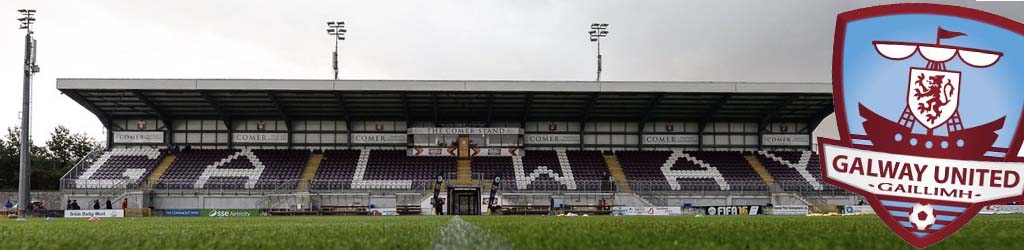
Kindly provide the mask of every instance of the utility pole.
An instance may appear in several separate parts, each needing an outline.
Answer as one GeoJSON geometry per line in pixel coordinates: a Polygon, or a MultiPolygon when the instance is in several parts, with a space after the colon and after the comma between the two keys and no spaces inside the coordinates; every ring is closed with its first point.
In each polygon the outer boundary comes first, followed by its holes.
{"type": "Polygon", "coordinates": [[[593,23],[589,32],[590,36],[590,42],[597,42],[597,74],[596,81],[600,82],[600,77],[602,70],[602,57],[600,47],[600,39],[606,37],[609,32],[606,30],[609,24],[605,23],[593,23]]]}
{"type": "Polygon", "coordinates": [[[345,40],[344,34],[348,30],[344,29],[345,23],[344,21],[331,21],[327,22],[328,28],[327,30],[328,34],[335,38],[335,49],[333,53],[333,64],[334,79],[338,80],[339,71],[338,58],[339,41],[345,40]]]}
{"type": "Polygon", "coordinates": [[[32,77],[33,73],[39,72],[39,68],[36,64],[36,41],[33,37],[33,32],[31,26],[35,20],[34,16],[36,11],[29,9],[21,9],[17,11],[25,17],[17,18],[21,23],[20,29],[25,29],[27,32],[25,38],[25,55],[24,68],[23,97],[21,117],[20,146],[19,195],[18,205],[19,219],[24,220],[31,208],[30,190],[31,158],[31,143],[29,134],[30,122],[30,102],[32,77]]]}

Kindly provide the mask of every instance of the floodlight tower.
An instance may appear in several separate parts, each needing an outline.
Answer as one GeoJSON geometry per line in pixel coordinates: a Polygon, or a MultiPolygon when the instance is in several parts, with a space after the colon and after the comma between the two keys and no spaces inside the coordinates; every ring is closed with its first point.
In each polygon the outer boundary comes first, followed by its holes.
{"type": "Polygon", "coordinates": [[[27,32],[25,38],[25,48],[23,94],[23,102],[21,115],[20,148],[19,193],[18,206],[19,218],[24,220],[31,206],[31,200],[29,195],[30,187],[30,175],[31,171],[30,160],[31,155],[30,148],[31,143],[29,139],[30,117],[30,98],[32,74],[39,72],[39,68],[36,64],[36,41],[33,37],[32,25],[35,20],[34,16],[36,11],[29,9],[21,9],[17,11],[24,16],[18,19],[21,23],[20,29],[25,29],[27,32]]]}
{"type": "Polygon", "coordinates": [[[591,42],[597,42],[597,74],[596,81],[600,82],[600,77],[602,69],[602,57],[600,47],[600,40],[608,35],[608,30],[607,30],[608,25],[607,23],[593,23],[589,32],[591,42]]]}
{"type": "Polygon", "coordinates": [[[335,49],[333,55],[333,63],[334,79],[338,80],[339,69],[338,64],[338,55],[339,41],[345,40],[344,36],[347,31],[344,26],[345,26],[345,21],[330,21],[326,23],[328,26],[327,33],[333,37],[335,42],[335,49]]]}

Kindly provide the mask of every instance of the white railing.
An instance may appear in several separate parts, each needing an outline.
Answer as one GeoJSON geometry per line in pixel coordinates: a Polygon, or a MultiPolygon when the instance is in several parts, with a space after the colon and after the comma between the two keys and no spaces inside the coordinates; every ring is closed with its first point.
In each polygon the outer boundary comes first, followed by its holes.
{"type": "Polygon", "coordinates": [[[565,185],[562,181],[552,180],[534,180],[530,182],[523,188],[518,188],[514,180],[503,180],[498,189],[500,192],[517,193],[540,192],[560,193],[583,192],[600,192],[604,193],[611,192],[616,192],[618,189],[614,181],[602,180],[575,180],[575,186],[571,188],[565,185]]]}
{"type": "Polygon", "coordinates": [[[63,175],[60,180],[60,187],[62,191],[66,188],[74,188],[75,182],[76,180],[84,169],[92,165],[106,150],[106,148],[102,146],[97,146],[96,149],[90,152],[76,163],[76,164],[63,175]]]}
{"type": "Polygon", "coordinates": [[[310,193],[354,192],[352,191],[363,192],[379,191],[384,192],[422,192],[431,191],[436,180],[432,179],[412,180],[401,180],[400,182],[409,182],[410,185],[389,185],[387,180],[379,180],[377,185],[368,185],[360,183],[354,186],[355,182],[365,182],[366,180],[357,181],[353,180],[325,180],[315,179],[313,180],[308,180],[308,185],[310,193]]]}
{"type": "Polygon", "coordinates": [[[737,182],[735,181],[729,182],[729,190],[723,190],[719,185],[709,185],[706,183],[699,183],[680,181],[678,189],[670,185],[665,181],[658,181],[654,180],[648,181],[632,180],[628,180],[632,192],[641,194],[648,193],[680,194],[697,195],[743,194],[744,195],[769,195],[768,187],[762,182],[753,181],[747,182],[737,182]]]}

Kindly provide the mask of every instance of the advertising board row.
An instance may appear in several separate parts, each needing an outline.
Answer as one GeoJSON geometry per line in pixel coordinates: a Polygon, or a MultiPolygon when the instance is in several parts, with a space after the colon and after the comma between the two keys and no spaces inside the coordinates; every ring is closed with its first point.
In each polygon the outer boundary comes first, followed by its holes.
{"type": "MultiPolygon", "coordinates": [[[[351,143],[356,144],[405,144],[408,140],[408,134],[490,134],[488,135],[522,134],[521,129],[517,128],[410,128],[407,134],[393,133],[353,133],[351,143]]],[[[113,143],[163,143],[165,134],[161,131],[114,131],[113,136],[113,143]]],[[[233,143],[266,143],[283,144],[288,142],[288,133],[244,132],[232,133],[233,143]]],[[[692,134],[679,134],[677,135],[643,135],[641,144],[650,145],[699,145],[698,135],[692,134]]],[[[530,134],[525,136],[525,144],[580,144],[581,138],[579,134],[530,134]]],[[[762,138],[762,144],[771,146],[788,145],[786,146],[810,145],[810,136],[802,134],[764,134],[762,138]]]]}
{"type": "Polygon", "coordinates": [[[417,134],[446,135],[510,135],[523,134],[523,128],[506,128],[472,127],[465,127],[461,128],[453,127],[415,127],[408,129],[408,134],[416,135],[417,134]]]}
{"type": "Polygon", "coordinates": [[[777,205],[772,207],[772,215],[806,215],[810,213],[810,208],[805,205],[777,205]]]}
{"type": "MultiPolygon", "coordinates": [[[[767,214],[763,206],[712,206],[710,207],[705,207],[704,210],[705,214],[714,216],[723,215],[762,215],[767,214]]],[[[808,206],[792,205],[777,205],[771,207],[771,215],[805,215],[809,214],[810,210],[808,206]]]]}
{"type": "Polygon", "coordinates": [[[979,213],[982,214],[1024,214],[1024,205],[992,205],[983,207],[979,213]]]}
{"type": "Polygon", "coordinates": [[[160,131],[113,131],[113,143],[164,143],[164,132],[160,131]]]}
{"type": "Polygon", "coordinates": [[[247,217],[260,216],[259,210],[255,209],[166,209],[162,211],[161,215],[165,217],[247,217]]]}
{"type": "MultiPolygon", "coordinates": [[[[415,147],[407,150],[407,155],[412,156],[457,156],[457,152],[455,148],[431,147],[415,147]]],[[[470,148],[470,155],[475,157],[478,156],[522,156],[522,149],[516,148],[470,148]]]]}
{"type": "MultiPolygon", "coordinates": [[[[164,132],[160,131],[115,131],[113,134],[113,143],[164,143],[164,132]]],[[[288,133],[242,132],[232,133],[233,142],[238,143],[260,143],[283,144],[288,143],[288,133]]],[[[407,134],[385,133],[352,133],[352,144],[403,144],[407,143],[407,134]]]]}
{"type": "Polygon", "coordinates": [[[375,215],[388,216],[397,216],[399,215],[396,208],[373,208],[369,209],[371,214],[375,215]]]}
{"type": "Polygon", "coordinates": [[[805,134],[763,134],[762,137],[762,145],[771,146],[806,146],[811,144],[811,139],[809,135],[805,134]]]}
{"type": "Polygon", "coordinates": [[[616,215],[629,216],[660,216],[679,215],[683,214],[680,207],[612,207],[612,214],[616,215]]]}
{"type": "Polygon", "coordinates": [[[866,205],[855,205],[853,206],[844,206],[843,209],[843,213],[846,214],[875,214],[874,210],[870,206],[866,205]]]}
{"type": "Polygon", "coordinates": [[[114,218],[125,217],[124,210],[118,209],[113,209],[109,210],[64,210],[64,218],[88,218],[92,217],[105,218],[114,218]]]}
{"type": "Polygon", "coordinates": [[[704,209],[706,215],[714,216],[729,215],[758,215],[764,213],[761,206],[711,206],[704,209]]]}

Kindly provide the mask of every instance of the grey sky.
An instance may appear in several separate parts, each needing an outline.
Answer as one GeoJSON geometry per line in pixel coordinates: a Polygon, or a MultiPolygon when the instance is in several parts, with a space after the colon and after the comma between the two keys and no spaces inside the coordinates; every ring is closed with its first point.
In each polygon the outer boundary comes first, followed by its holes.
{"type": "MultiPolygon", "coordinates": [[[[42,69],[35,82],[32,135],[37,140],[48,138],[48,133],[59,123],[101,139],[103,128],[95,117],[55,89],[55,78],[82,77],[139,78],[231,78],[324,79],[332,77],[329,58],[333,43],[325,32],[325,20],[345,20],[349,31],[341,51],[341,77],[349,79],[551,80],[593,80],[595,47],[585,34],[591,22],[608,22],[611,34],[602,42],[605,70],[601,79],[610,80],[794,82],[830,82],[833,31],[837,13],[892,1],[603,1],[581,0],[538,1],[313,1],[303,0],[281,1],[241,0],[217,1],[193,0],[167,1],[109,0],[92,1],[6,0],[0,13],[0,22],[8,23],[0,34],[0,79],[6,79],[4,91],[0,91],[0,128],[18,125],[21,96],[22,31],[16,29],[19,8],[38,9],[37,38],[40,42],[38,61],[42,69]]],[[[993,12],[1018,21],[1024,21],[1024,2],[939,1],[993,12]]],[[[827,121],[820,131],[834,131],[834,121],[827,121]]]]}

